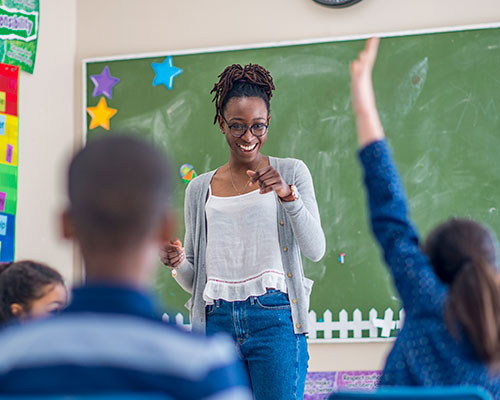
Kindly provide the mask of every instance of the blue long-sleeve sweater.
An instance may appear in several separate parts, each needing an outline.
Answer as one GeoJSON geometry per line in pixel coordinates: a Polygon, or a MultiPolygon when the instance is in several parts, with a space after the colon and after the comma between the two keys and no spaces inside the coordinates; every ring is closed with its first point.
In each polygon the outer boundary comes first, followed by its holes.
{"type": "Polygon", "coordinates": [[[491,392],[495,398],[500,398],[500,375],[492,372],[478,357],[472,345],[463,332],[459,333],[459,340],[452,336],[443,319],[443,310],[449,290],[435,274],[427,256],[420,250],[418,233],[412,225],[408,215],[407,204],[403,186],[392,158],[390,149],[386,141],[377,141],[361,149],[360,156],[365,176],[372,230],[383,251],[384,258],[392,273],[395,285],[402,301],[406,316],[404,325],[387,360],[380,385],[421,385],[425,386],[466,384],[482,386],[491,392]]]}

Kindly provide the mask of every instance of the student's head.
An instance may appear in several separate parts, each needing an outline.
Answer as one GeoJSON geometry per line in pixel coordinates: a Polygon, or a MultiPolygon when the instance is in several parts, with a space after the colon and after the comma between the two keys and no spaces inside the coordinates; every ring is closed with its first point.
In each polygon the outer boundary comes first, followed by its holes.
{"type": "Polygon", "coordinates": [[[0,324],[16,319],[21,321],[29,319],[42,317],[54,312],[61,310],[66,305],[67,297],[67,293],[62,276],[55,270],[43,264],[31,261],[19,261],[17,262],[0,264],[0,324]]]}
{"type": "Polygon", "coordinates": [[[215,94],[214,99],[216,110],[214,123],[218,122],[221,130],[225,136],[232,154],[238,158],[249,161],[255,157],[265,142],[267,135],[267,129],[270,119],[270,101],[274,87],[273,79],[268,71],[259,65],[255,64],[250,64],[243,67],[237,64],[233,64],[225,69],[219,77],[219,81],[214,86],[211,92],[215,94]],[[253,135],[249,129],[244,133],[245,127],[252,127],[253,135]]]}
{"type": "Polygon", "coordinates": [[[430,260],[437,275],[443,283],[449,285],[449,296],[445,316],[453,331],[457,321],[462,324],[468,336],[482,360],[491,365],[500,363],[500,298],[499,275],[496,258],[496,239],[487,228],[476,222],[464,219],[452,219],[435,228],[428,236],[424,245],[424,249],[430,260]]]}
{"type": "Polygon", "coordinates": [[[118,279],[133,271],[126,271],[128,261],[138,262],[133,258],[147,250],[150,259],[157,256],[157,248],[164,242],[169,239],[173,229],[172,219],[168,212],[169,194],[169,168],[163,155],[151,145],[134,136],[109,133],[106,137],[93,140],[75,155],[70,165],[68,175],[68,184],[69,206],[63,217],[63,232],[65,237],[75,238],[80,245],[85,262],[87,279],[118,279]]]}

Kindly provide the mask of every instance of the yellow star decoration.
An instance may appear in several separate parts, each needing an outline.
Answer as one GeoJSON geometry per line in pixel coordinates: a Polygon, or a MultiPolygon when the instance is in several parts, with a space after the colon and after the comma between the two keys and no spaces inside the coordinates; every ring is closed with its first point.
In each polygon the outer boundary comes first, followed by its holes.
{"type": "Polygon", "coordinates": [[[109,130],[110,128],[109,124],[109,120],[116,114],[117,110],[112,108],[109,108],[104,97],[102,97],[96,107],[88,107],[87,110],[88,114],[90,115],[92,119],[90,123],[89,129],[91,130],[99,126],[103,127],[104,129],[109,130]]]}

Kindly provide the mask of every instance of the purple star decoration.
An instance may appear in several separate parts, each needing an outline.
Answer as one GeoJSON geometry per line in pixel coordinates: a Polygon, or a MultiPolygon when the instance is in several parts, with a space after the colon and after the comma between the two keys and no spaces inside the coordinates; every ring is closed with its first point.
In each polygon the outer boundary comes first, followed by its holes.
{"type": "Polygon", "coordinates": [[[102,94],[110,99],[112,98],[112,89],[121,79],[111,76],[109,71],[109,67],[106,65],[100,75],[91,75],[90,78],[95,85],[94,90],[92,96],[96,97],[102,94]]]}
{"type": "Polygon", "coordinates": [[[173,87],[173,79],[177,76],[183,72],[183,70],[174,66],[173,64],[172,57],[168,56],[163,63],[152,63],[152,67],[155,72],[155,77],[153,82],[153,86],[164,84],[171,91],[173,87]]]}

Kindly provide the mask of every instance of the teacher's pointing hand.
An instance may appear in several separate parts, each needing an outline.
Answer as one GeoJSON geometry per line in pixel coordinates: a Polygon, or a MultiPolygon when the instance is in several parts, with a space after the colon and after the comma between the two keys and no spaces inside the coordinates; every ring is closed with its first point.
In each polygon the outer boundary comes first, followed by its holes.
{"type": "Polygon", "coordinates": [[[270,165],[259,169],[256,171],[248,170],[247,174],[250,178],[249,186],[257,182],[260,188],[260,193],[263,194],[273,191],[275,191],[280,198],[286,198],[292,194],[292,189],[290,185],[285,182],[278,171],[270,165]]]}

